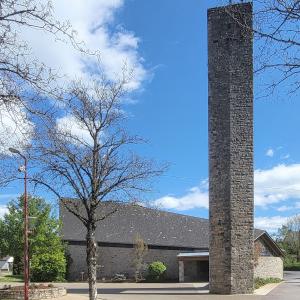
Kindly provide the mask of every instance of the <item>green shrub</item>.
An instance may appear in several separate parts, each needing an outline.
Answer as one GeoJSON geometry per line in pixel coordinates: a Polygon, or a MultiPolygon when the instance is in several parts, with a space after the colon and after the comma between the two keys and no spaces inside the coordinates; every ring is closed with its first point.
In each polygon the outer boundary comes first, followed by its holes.
{"type": "Polygon", "coordinates": [[[59,251],[55,253],[42,253],[34,255],[31,260],[31,267],[30,272],[32,281],[36,282],[63,281],[65,276],[66,270],[66,260],[63,252],[59,251]]]}
{"type": "Polygon", "coordinates": [[[296,258],[295,258],[291,256],[286,256],[284,259],[284,270],[293,271],[300,271],[300,262],[297,262],[296,258]]]}
{"type": "Polygon", "coordinates": [[[257,289],[267,284],[272,283],[278,283],[282,281],[281,279],[277,278],[271,278],[273,277],[267,278],[260,278],[258,277],[254,279],[255,289],[257,289]]]}
{"type": "Polygon", "coordinates": [[[288,263],[284,264],[284,270],[291,271],[300,271],[300,262],[291,262],[293,263],[288,263]]]}
{"type": "Polygon", "coordinates": [[[153,281],[158,281],[162,280],[167,268],[166,267],[163,263],[159,261],[154,261],[156,262],[152,262],[148,267],[148,280],[153,281]]]}

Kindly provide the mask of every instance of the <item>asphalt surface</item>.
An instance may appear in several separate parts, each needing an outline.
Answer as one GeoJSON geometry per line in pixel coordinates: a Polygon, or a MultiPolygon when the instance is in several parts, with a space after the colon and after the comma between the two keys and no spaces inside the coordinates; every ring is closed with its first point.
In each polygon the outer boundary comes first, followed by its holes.
{"type": "Polygon", "coordinates": [[[284,274],[284,278],[285,282],[281,284],[276,288],[269,293],[268,295],[264,296],[264,299],[281,300],[300,300],[300,271],[286,271],[284,274]]]}
{"type": "MultiPolygon", "coordinates": [[[[291,271],[285,273],[284,277],[285,281],[279,285],[266,296],[254,295],[234,295],[230,296],[218,295],[210,295],[208,292],[208,285],[204,283],[199,283],[195,284],[191,283],[179,283],[171,284],[165,283],[159,284],[130,284],[126,283],[116,284],[99,284],[99,299],[110,300],[182,300],[222,300],[226,299],[255,300],[300,300],[300,272],[291,271]]],[[[69,284],[61,284],[67,288],[69,295],[60,300],[79,300],[88,299],[87,290],[87,285],[83,283],[71,283],[69,284]]]]}
{"type": "MultiPolygon", "coordinates": [[[[98,283],[99,300],[182,300],[228,300],[227,299],[242,300],[300,300],[300,272],[290,271],[284,274],[285,282],[282,283],[265,296],[255,295],[234,295],[230,296],[218,295],[213,295],[209,294],[207,283],[141,283],[137,284],[133,283],[98,283]]],[[[88,300],[88,287],[87,283],[61,283],[56,285],[65,287],[68,291],[68,295],[57,300],[88,300]]]]}

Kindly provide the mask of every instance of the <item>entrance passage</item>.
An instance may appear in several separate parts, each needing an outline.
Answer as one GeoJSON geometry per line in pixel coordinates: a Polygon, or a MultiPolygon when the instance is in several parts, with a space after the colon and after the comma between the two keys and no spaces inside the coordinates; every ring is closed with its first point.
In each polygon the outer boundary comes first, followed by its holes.
{"type": "Polygon", "coordinates": [[[177,255],[179,266],[179,282],[208,282],[209,278],[209,252],[195,252],[193,253],[181,253],[177,255]]]}

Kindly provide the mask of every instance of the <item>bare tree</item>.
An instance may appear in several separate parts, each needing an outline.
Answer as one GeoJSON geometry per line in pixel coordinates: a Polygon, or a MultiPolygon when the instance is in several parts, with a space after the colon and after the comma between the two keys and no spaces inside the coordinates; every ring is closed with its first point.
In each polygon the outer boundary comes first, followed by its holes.
{"type": "Polygon", "coordinates": [[[56,19],[51,0],[1,0],[0,3],[0,159],[1,163],[0,180],[0,185],[5,184],[15,176],[12,171],[13,160],[9,161],[7,157],[8,148],[13,147],[24,150],[28,145],[34,130],[34,125],[31,121],[32,114],[44,116],[46,112],[49,113],[49,97],[51,97],[53,105],[55,99],[60,98],[62,89],[59,87],[60,75],[54,70],[37,59],[33,54],[31,50],[31,45],[23,37],[22,32],[26,30],[31,31],[41,31],[50,35],[49,37],[62,42],[72,44],[73,47],[86,54],[89,53],[82,42],[77,41],[77,35],[68,21],[60,21],[56,19]]]}
{"type": "Polygon", "coordinates": [[[257,45],[255,61],[257,74],[269,79],[267,87],[268,94],[273,93],[278,87],[288,93],[293,93],[298,91],[300,87],[300,81],[299,77],[300,73],[300,0],[256,0],[254,14],[255,25],[254,30],[257,45]]]}
{"type": "Polygon", "coordinates": [[[142,281],[144,279],[143,276],[143,271],[145,268],[144,258],[145,256],[148,252],[148,246],[143,239],[139,234],[137,234],[134,241],[134,258],[133,262],[135,269],[135,281],[138,282],[142,281]]]}
{"type": "MultiPolygon", "coordinates": [[[[255,39],[255,60],[254,58],[256,76],[263,79],[256,81],[261,83],[260,92],[260,96],[269,96],[279,89],[287,93],[294,93],[299,91],[300,85],[300,81],[299,77],[300,71],[300,0],[253,0],[254,23],[253,32],[255,39]]],[[[232,9],[228,9],[228,13],[232,15],[232,9]]],[[[228,1],[222,0],[223,4],[228,4],[228,1]]],[[[234,4],[240,1],[229,1],[234,4]]],[[[246,28],[248,24],[240,24],[246,28]]],[[[240,22],[236,18],[235,21],[240,22]]]]}
{"type": "Polygon", "coordinates": [[[141,192],[149,191],[150,187],[147,180],[162,173],[164,167],[157,166],[153,161],[142,158],[135,154],[132,148],[144,141],[136,136],[130,136],[124,128],[126,114],[122,108],[124,94],[127,81],[123,79],[117,82],[110,82],[103,78],[90,84],[80,81],[73,84],[67,96],[61,104],[64,112],[64,116],[54,116],[51,122],[49,118],[44,123],[37,127],[37,132],[33,148],[34,153],[31,160],[36,162],[36,167],[41,171],[30,179],[37,185],[46,187],[57,195],[61,200],[65,208],[80,220],[86,229],[88,279],[90,300],[94,300],[97,296],[96,279],[97,243],[95,236],[96,229],[101,230],[101,221],[113,214],[121,206],[111,205],[111,209],[104,209],[102,203],[108,203],[127,202],[137,198],[141,192]],[[68,200],[69,196],[78,200],[68,200]]]}
{"type": "Polygon", "coordinates": [[[34,93],[41,93],[54,94],[58,91],[53,84],[53,80],[58,76],[51,69],[31,55],[30,45],[21,38],[20,31],[28,29],[33,30],[40,30],[50,33],[55,38],[71,42],[77,48],[83,50],[82,45],[76,41],[76,33],[68,22],[60,22],[55,18],[51,1],[31,0],[2,0],[0,3],[0,95],[0,102],[5,103],[13,101],[21,101],[28,109],[31,104],[23,100],[29,97],[34,100],[34,93]]]}

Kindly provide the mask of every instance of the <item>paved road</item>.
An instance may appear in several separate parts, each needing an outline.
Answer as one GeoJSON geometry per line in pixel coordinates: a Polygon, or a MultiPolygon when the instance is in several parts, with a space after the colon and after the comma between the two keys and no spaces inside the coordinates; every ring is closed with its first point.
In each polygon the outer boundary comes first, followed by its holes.
{"type": "Polygon", "coordinates": [[[296,272],[297,271],[286,271],[284,275],[285,282],[281,284],[267,295],[263,298],[265,299],[280,300],[299,300],[300,298],[300,271],[296,272]]]}
{"type": "MultiPolygon", "coordinates": [[[[143,284],[125,283],[118,284],[102,283],[98,283],[99,299],[112,300],[225,300],[229,299],[240,300],[300,300],[300,272],[285,272],[285,282],[281,284],[265,296],[251,295],[220,296],[208,294],[208,285],[204,283],[199,283],[195,284],[191,283],[166,283],[156,284],[147,283],[143,284]]],[[[68,295],[58,300],[88,300],[88,288],[87,283],[62,283],[57,285],[66,287],[68,291],[68,295]]]]}

